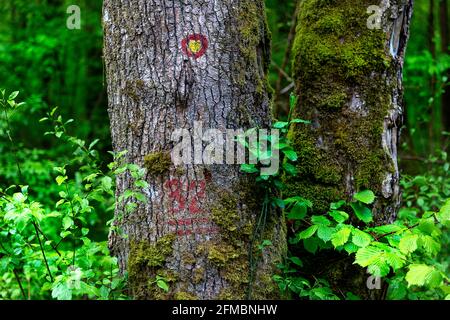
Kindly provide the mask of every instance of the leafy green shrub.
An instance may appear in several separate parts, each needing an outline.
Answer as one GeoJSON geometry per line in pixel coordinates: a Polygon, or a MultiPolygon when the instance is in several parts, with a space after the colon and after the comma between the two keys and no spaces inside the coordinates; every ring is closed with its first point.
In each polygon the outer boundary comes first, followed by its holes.
{"type": "MultiPolygon", "coordinates": [[[[116,258],[111,257],[104,237],[96,235],[99,221],[106,221],[105,217],[97,215],[106,213],[110,219],[115,204],[114,195],[114,183],[116,175],[130,173],[135,179],[135,190],[127,190],[126,194],[118,201],[127,201],[127,207],[130,211],[136,206],[135,202],[145,200],[139,189],[147,186],[143,179],[144,171],[136,165],[124,164],[122,160],[125,153],[114,155],[115,160],[106,166],[102,164],[95,149],[98,139],[89,144],[84,141],[68,134],[66,128],[73,120],[64,121],[54,108],[41,122],[49,122],[52,128],[47,134],[55,137],[71,148],[73,152],[70,160],[59,166],[55,166],[46,174],[54,181],[36,180],[32,182],[46,182],[44,186],[35,186],[39,188],[47,188],[49,199],[55,200],[42,203],[36,200],[33,191],[34,186],[29,183],[16,149],[11,128],[7,127],[7,135],[10,141],[15,163],[17,183],[6,188],[0,188],[0,272],[2,276],[0,283],[0,297],[4,299],[126,299],[126,278],[120,274],[116,258]]],[[[23,104],[15,102],[18,92],[8,95],[1,89],[0,107],[4,110],[5,122],[9,124],[9,115],[23,104]]]]}

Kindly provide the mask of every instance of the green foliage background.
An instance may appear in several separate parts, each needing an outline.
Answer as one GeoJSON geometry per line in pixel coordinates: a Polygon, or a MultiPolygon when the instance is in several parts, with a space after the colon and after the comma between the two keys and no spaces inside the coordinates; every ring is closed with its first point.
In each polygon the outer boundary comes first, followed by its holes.
{"type": "MultiPolygon", "coordinates": [[[[0,117],[0,186],[3,197],[0,203],[0,239],[4,246],[0,248],[0,298],[9,299],[86,298],[113,299],[122,298],[122,279],[118,277],[114,259],[109,258],[106,242],[113,210],[113,176],[127,170],[136,174],[137,188],[142,186],[139,177],[139,168],[126,168],[117,172],[110,153],[111,148],[102,56],[101,1],[77,0],[73,1],[55,0],[1,0],[0,5],[0,87],[6,89],[3,108],[7,108],[8,124],[5,117],[0,117]],[[11,202],[16,207],[31,209],[30,221],[36,221],[48,239],[36,234],[32,228],[23,230],[26,237],[21,239],[14,230],[21,227],[20,221],[5,219],[5,213],[11,212],[11,202]],[[73,4],[81,6],[82,30],[66,29],[67,7],[73,4]],[[39,240],[47,247],[50,273],[54,273],[51,283],[39,249],[39,240]],[[25,101],[20,107],[8,105],[9,93],[20,89],[20,95],[9,101],[25,101]],[[78,205],[75,216],[69,207],[57,211],[56,203],[78,205]],[[61,215],[43,219],[39,214],[59,211],[61,215]],[[70,263],[74,250],[79,250],[79,263],[70,263]],[[6,191],[10,185],[29,185],[25,191],[19,186],[6,191]],[[60,255],[50,248],[57,245],[60,255]],[[48,113],[56,106],[60,108],[52,114],[48,113]],[[73,123],[64,124],[67,119],[75,119],[73,123]],[[33,203],[40,203],[40,208],[32,207],[33,203]],[[39,122],[44,116],[49,120],[39,122]],[[62,236],[67,231],[74,234],[62,236]],[[84,196],[89,202],[82,202],[84,196]]],[[[441,94],[447,87],[450,59],[441,46],[442,39],[439,27],[439,0],[435,0],[434,11],[430,11],[430,1],[416,1],[405,67],[405,99],[407,111],[406,123],[403,132],[401,163],[405,193],[402,215],[416,215],[428,211],[438,211],[450,195],[449,161],[447,155],[450,136],[442,124],[444,117],[449,117],[450,107],[441,102],[441,94]]],[[[289,110],[289,95],[292,90],[289,49],[295,22],[296,1],[266,0],[268,20],[272,32],[273,52],[270,80],[275,92],[274,115],[281,119],[286,118],[289,110]]],[[[449,270],[449,234],[443,234],[439,257],[431,261],[449,270]]],[[[403,298],[438,298],[431,293],[418,295],[413,292],[403,298]]],[[[165,279],[155,279],[162,291],[166,289],[165,279]]],[[[308,292],[309,298],[321,297],[308,292]]],[[[137,191],[128,196],[140,197],[137,191]]],[[[314,288],[323,287],[319,282],[314,288]]]]}

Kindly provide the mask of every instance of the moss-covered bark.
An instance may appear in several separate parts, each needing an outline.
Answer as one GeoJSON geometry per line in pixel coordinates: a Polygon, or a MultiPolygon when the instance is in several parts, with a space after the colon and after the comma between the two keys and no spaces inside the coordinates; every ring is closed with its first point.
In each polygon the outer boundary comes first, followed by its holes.
{"type": "MultiPolygon", "coordinates": [[[[324,214],[330,203],[342,199],[351,200],[354,193],[366,189],[372,189],[377,195],[374,211],[376,223],[392,221],[396,214],[400,203],[399,174],[397,163],[397,148],[403,114],[402,105],[402,72],[404,51],[408,36],[412,5],[412,0],[381,1],[380,8],[382,14],[380,28],[370,29],[367,24],[370,15],[366,9],[375,3],[369,0],[303,0],[299,12],[298,26],[294,49],[294,76],[296,83],[296,92],[299,97],[294,116],[313,121],[312,125],[295,127],[289,134],[299,155],[298,167],[299,175],[286,181],[288,185],[286,196],[300,195],[313,201],[315,213],[324,214]]],[[[322,267],[329,265],[329,261],[323,259],[322,267]]],[[[335,284],[341,280],[337,277],[335,284]]]]}

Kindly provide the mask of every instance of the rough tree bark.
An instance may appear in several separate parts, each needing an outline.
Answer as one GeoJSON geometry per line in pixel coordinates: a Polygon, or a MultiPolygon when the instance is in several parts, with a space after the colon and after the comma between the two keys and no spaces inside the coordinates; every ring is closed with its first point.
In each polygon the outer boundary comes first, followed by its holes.
{"type": "MultiPolygon", "coordinates": [[[[294,76],[296,83],[296,92],[299,98],[295,112],[297,117],[313,121],[310,127],[295,127],[290,134],[299,155],[299,176],[288,180],[287,196],[301,195],[313,201],[315,213],[322,214],[328,211],[330,203],[341,199],[350,200],[356,192],[366,189],[372,189],[377,196],[373,211],[376,224],[392,222],[400,206],[399,171],[397,161],[397,149],[403,117],[402,102],[402,72],[405,49],[409,33],[409,25],[412,12],[412,0],[383,0],[375,8],[372,0],[355,1],[351,0],[303,0],[301,5],[294,54],[294,76]]],[[[367,274],[351,266],[351,260],[343,260],[338,257],[322,256],[313,262],[312,269],[322,276],[327,275],[335,289],[344,292],[348,290],[367,298],[380,297],[376,292],[369,292],[366,287],[367,274]]]]}
{"type": "MultiPolygon", "coordinates": [[[[270,216],[264,236],[277,245],[267,249],[257,262],[255,274],[250,274],[250,254],[257,244],[252,244],[254,226],[262,201],[253,181],[240,173],[238,165],[172,165],[169,155],[176,143],[170,139],[176,129],[187,129],[193,134],[194,123],[201,120],[204,130],[215,128],[219,130],[270,126],[270,99],[266,75],[270,57],[269,37],[262,0],[186,0],[176,1],[154,0],[104,0],[105,58],[113,148],[117,151],[128,150],[126,160],[145,167],[150,187],[146,191],[149,204],[140,204],[136,210],[118,222],[126,237],[113,232],[110,236],[110,247],[119,260],[121,271],[128,271],[131,294],[138,299],[218,299],[275,298],[278,290],[270,278],[285,249],[285,229],[280,216],[270,216]],[[157,275],[161,277],[171,286],[167,294],[153,283],[157,275]]],[[[128,174],[117,178],[117,196],[133,186],[133,180],[128,174]]],[[[125,204],[118,203],[115,214],[121,216],[125,204]]]]}

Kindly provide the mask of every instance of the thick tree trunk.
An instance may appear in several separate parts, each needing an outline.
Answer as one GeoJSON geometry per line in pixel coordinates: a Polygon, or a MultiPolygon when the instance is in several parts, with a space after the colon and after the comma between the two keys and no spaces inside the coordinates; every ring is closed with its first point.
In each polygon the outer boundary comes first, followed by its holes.
{"type": "MultiPolygon", "coordinates": [[[[323,214],[327,211],[331,202],[343,199],[350,200],[356,192],[366,189],[372,189],[378,196],[373,210],[376,224],[391,222],[395,218],[401,199],[397,158],[398,141],[403,118],[402,103],[402,68],[412,9],[412,0],[382,0],[378,7],[373,7],[374,2],[370,0],[355,1],[351,0],[330,1],[312,0],[303,0],[300,10],[295,47],[294,73],[299,101],[295,112],[297,117],[313,121],[310,127],[295,127],[290,134],[299,155],[299,176],[288,180],[287,196],[300,195],[313,200],[315,213],[323,214]],[[379,25],[376,18],[381,13],[379,25]]],[[[331,280],[336,289],[353,291],[366,298],[374,296],[366,292],[365,286],[367,275],[360,275],[347,264],[331,263],[326,257],[313,269],[323,275],[323,268],[333,274],[331,280]]]]}
{"type": "MultiPolygon", "coordinates": [[[[105,57],[113,146],[115,151],[128,150],[127,161],[146,167],[150,187],[145,191],[148,197],[148,204],[142,204],[130,215],[125,214],[118,224],[127,237],[114,233],[110,237],[110,247],[119,260],[121,269],[128,272],[132,295],[139,299],[219,299],[272,298],[277,296],[277,289],[271,279],[276,264],[285,249],[285,231],[281,216],[270,216],[264,237],[277,245],[265,250],[261,258],[255,262],[256,274],[251,274],[250,262],[257,253],[252,243],[254,226],[262,201],[253,181],[240,173],[238,165],[175,165],[170,161],[169,154],[177,143],[170,138],[176,129],[186,129],[193,135],[196,122],[202,122],[203,130],[214,128],[220,130],[270,126],[270,101],[266,76],[270,55],[263,0],[192,1],[134,0],[104,0],[105,57]],[[158,288],[154,282],[158,275],[171,285],[168,293],[158,288]]],[[[133,180],[128,175],[117,178],[117,196],[133,186],[133,180]]],[[[124,204],[118,203],[116,211],[118,217],[123,213],[124,204]]]]}

